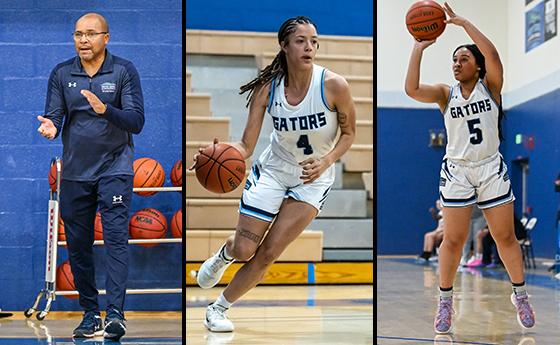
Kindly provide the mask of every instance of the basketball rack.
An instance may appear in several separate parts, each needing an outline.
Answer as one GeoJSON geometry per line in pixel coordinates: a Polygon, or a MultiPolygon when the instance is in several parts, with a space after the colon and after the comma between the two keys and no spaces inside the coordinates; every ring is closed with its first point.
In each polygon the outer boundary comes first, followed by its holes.
{"type": "MultiPolygon", "coordinates": [[[[29,308],[24,311],[25,318],[29,318],[37,311],[36,318],[40,321],[44,320],[50,311],[52,302],[56,300],[56,296],[80,295],[77,290],[59,291],[56,290],[56,271],[57,253],[58,245],[67,246],[67,241],[58,241],[59,209],[59,195],[61,175],[61,161],[59,157],[56,157],[51,160],[51,166],[56,165],[56,187],[55,191],[50,191],[48,206],[48,217],[47,236],[46,257],[45,280],[45,287],[41,289],[36,298],[32,307],[29,308]],[[39,304],[44,296],[46,303],[44,309],[39,310],[39,304]]],[[[125,294],[173,294],[182,293],[182,288],[155,288],[151,289],[127,289],[125,294]]],[[[129,239],[127,243],[131,244],[182,243],[182,238],[164,238],[160,239],[129,239]]],[[[133,188],[133,192],[181,192],[183,187],[143,187],[141,188],[133,188]]],[[[92,244],[97,245],[104,245],[104,240],[97,240],[92,244]]],[[[107,290],[98,290],[99,295],[105,295],[107,290]]]]}

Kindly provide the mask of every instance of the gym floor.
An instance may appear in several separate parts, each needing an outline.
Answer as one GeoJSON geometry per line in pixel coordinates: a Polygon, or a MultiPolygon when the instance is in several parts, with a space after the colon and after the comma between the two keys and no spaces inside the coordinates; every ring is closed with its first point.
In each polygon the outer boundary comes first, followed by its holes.
{"type": "Polygon", "coordinates": [[[228,311],[228,315],[234,324],[236,331],[229,333],[210,333],[203,324],[206,306],[217,298],[224,288],[220,287],[204,290],[197,287],[186,287],[186,300],[186,344],[193,345],[229,344],[233,345],[272,344],[304,344],[308,345],[319,344],[334,344],[373,345],[373,285],[338,285],[336,286],[258,286],[247,294],[228,311]]]}
{"type": "Polygon", "coordinates": [[[436,344],[523,345],[546,344],[558,344],[560,336],[560,282],[538,261],[536,269],[527,270],[526,277],[527,286],[536,317],[536,326],[530,330],[523,330],[517,323],[515,310],[510,301],[511,285],[505,269],[462,269],[457,274],[454,286],[454,304],[453,333],[449,335],[436,336],[433,329],[433,323],[437,302],[437,265],[427,265],[419,263],[413,258],[400,258],[378,257],[377,276],[378,281],[377,298],[377,345],[436,344]]]}
{"type": "Polygon", "coordinates": [[[103,337],[97,337],[89,339],[71,339],[73,329],[81,322],[82,313],[76,312],[52,312],[42,321],[38,321],[34,318],[26,319],[22,312],[15,312],[12,317],[0,319],[0,344],[21,345],[34,344],[32,345],[43,344],[53,345],[64,344],[86,344],[91,345],[114,344],[138,345],[142,344],[161,345],[175,345],[182,344],[182,316],[180,312],[126,312],[127,326],[127,333],[120,342],[104,341],[103,337]]]}

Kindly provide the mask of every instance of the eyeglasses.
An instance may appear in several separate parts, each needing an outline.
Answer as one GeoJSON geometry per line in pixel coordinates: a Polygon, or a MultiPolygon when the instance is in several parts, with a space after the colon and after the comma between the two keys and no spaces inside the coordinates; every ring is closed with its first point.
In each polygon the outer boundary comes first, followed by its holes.
{"type": "Polygon", "coordinates": [[[87,32],[85,33],[77,31],[72,34],[72,35],[75,40],[80,40],[84,37],[88,40],[94,39],[97,35],[106,34],[109,32],[87,32]]]}

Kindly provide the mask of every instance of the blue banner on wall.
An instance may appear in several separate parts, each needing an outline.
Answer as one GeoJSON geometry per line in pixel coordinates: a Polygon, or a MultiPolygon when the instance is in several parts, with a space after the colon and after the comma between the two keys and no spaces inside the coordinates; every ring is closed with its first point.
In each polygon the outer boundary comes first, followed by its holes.
{"type": "Polygon", "coordinates": [[[557,35],[557,21],[556,0],[545,0],[537,4],[525,13],[525,51],[527,52],[537,47],[557,35]]]}
{"type": "Polygon", "coordinates": [[[544,4],[545,3],[541,2],[526,12],[525,17],[525,51],[527,52],[537,47],[544,42],[544,4]]]}

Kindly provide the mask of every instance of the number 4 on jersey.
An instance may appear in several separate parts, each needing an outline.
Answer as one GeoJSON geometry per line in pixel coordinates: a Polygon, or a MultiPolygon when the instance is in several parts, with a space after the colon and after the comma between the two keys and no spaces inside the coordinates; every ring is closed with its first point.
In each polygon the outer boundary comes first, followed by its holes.
{"type": "Polygon", "coordinates": [[[296,145],[298,148],[302,148],[304,149],[303,153],[306,155],[309,155],[313,153],[313,150],[310,144],[309,143],[308,136],[306,135],[301,135],[298,140],[296,144],[296,145]]]}

